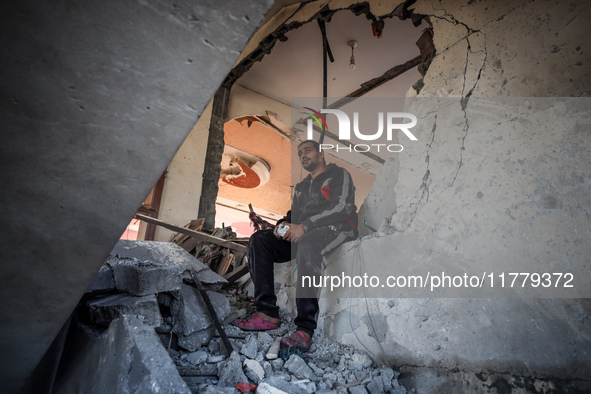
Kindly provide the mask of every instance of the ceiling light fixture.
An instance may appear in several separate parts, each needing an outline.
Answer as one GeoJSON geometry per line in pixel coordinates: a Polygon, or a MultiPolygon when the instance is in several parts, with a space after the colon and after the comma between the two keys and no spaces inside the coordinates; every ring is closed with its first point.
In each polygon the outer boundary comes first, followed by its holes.
{"type": "Polygon", "coordinates": [[[351,70],[355,70],[356,68],[354,53],[354,49],[355,49],[358,43],[354,40],[352,40],[348,42],[348,44],[352,50],[351,55],[350,62],[349,66],[351,70]]]}

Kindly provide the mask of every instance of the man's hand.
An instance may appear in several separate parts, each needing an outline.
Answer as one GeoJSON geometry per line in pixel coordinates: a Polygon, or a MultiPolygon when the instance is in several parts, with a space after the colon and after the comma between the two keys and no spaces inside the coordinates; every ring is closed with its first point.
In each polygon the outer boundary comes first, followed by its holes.
{"type": "Polygon", "coordinates": [[[281,235],[278,232],[279,228],[285,226],[290,226],[292,225],[288,222],[283,222],[275,226],[273,233],[277,239],[286,240],[287,233],[290,231],[288,230],[285,234],[281,235]]]}
{"type": "Polygon", "coordinates": [[[301,224],[291,224],[290,230],[285,234],[284,239],[290,242],[292,242],[297,243],[305,234],[305,230],[303,225],[301,224]]]}

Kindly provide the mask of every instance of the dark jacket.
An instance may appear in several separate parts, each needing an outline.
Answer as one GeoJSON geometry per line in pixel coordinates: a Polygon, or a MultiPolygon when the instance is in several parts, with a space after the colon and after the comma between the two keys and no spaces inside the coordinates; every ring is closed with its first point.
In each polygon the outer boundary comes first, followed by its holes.
{"type": "Polygon", "coordinates": [[[355,205],[355,188],[351,177],[347,170],[332,163],[327,166],[326,170],[314,179],[309,175],[295,187],[291,210],[287,214],[280,222],[285,221],[296,224],[303,224],[306,232],[318,227],[327,226],[334,226],[334,230],[345,232],[351,239],[357,237],[358,233],[357,227],[358,223],[357,209],[355,205]]]}

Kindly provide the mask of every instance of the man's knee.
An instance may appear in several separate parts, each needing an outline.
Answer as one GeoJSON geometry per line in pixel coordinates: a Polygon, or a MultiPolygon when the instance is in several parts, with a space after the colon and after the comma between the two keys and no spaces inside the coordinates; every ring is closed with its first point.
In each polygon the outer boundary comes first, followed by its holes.
{"type": "Polygon", "coordinates": [[[270,238],[268,237],[274,237],[273,232],[273,230],[261,230],[252,234],[249,239],[249,247],[256,247],[256,246],[268,243],[270,238]]]}

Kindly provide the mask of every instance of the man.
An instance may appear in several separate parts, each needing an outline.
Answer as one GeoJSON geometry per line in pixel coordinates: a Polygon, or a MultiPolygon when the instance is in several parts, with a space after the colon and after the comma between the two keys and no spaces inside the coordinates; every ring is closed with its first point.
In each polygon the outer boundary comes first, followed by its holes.
{"type": "Polygon", "coordinates": [[[350,175],[346,170],[332,163],[327,165],[317,142],[308,140],[301,143],[298,147],[298,155],[301,165],[309,174],[304,180],[296,185],[291,209],[284,218],[279,221],[274,230],[261,230],[251,236],[247,254],[251,275],[255,288],[255,304],[257,312],[247,319],[236,320],[233,324],[245,330],[253,331],[270,330],[278,327],[280,322],[274,287],[274,262],[287,262],[295,256],[298,269],[298,281],[296,291],[297,316],[294,322],[298,328],[292,335],[283,338],[281,342],[283,346],[294,346],[307,351],[311,345],[311,339],[317,326],[318,304],[318,289],[307,289],[302,287],[301,278],[305,276],[321,275],[323,271],[323,255],[327,253],[343,242],[357,238],[357,214],[354,199],[355,188],[350,175]],[[283,236],[278,230],[281,225],[288,225],[289,229],[283,236]]]}

